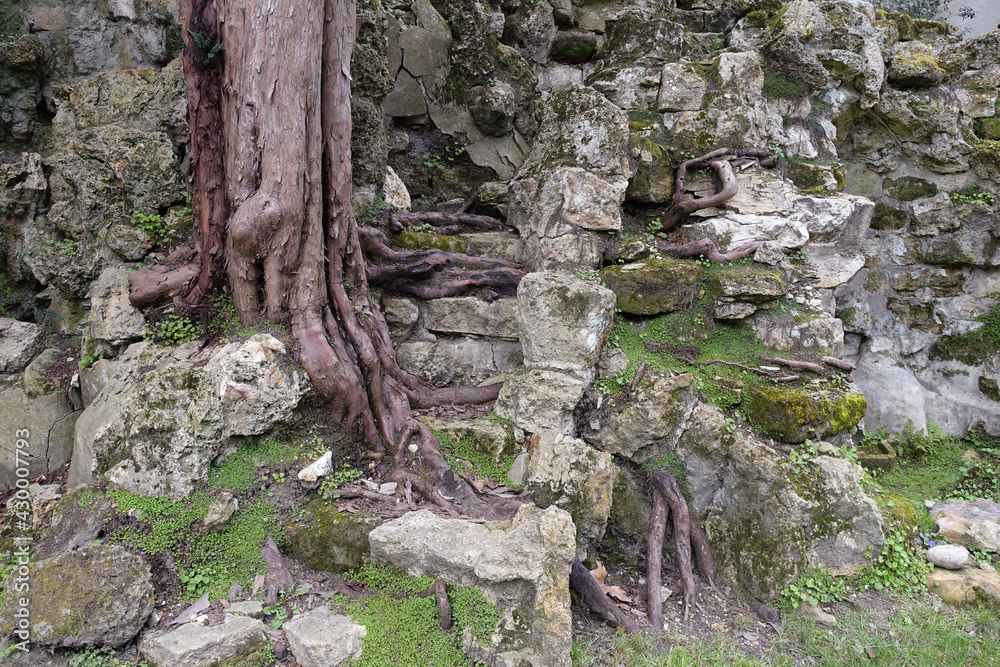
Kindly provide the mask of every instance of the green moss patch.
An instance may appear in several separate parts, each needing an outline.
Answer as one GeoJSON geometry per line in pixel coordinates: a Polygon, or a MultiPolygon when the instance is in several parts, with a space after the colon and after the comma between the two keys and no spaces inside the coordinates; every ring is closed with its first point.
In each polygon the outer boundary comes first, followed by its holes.
{"type": "Polygon", "coordinates": [[[431,430],[439,443],[442,453],[453,470],[472,472],[480,477],[489,478],[498,483],[513,488],[520,488],[511,481],[507,474],[510,470],[516,457],[510,454],[501,455],[497,461],[481,451],[482,449],[472,436],[457,438],[452,434],[441,431],[431,430]]]}
{"type": "Polygon", "coordinates": [[[798,443],[810,439],[818,439],[839,433],[858,424],[865,415],[867,403],[862,394],[831,389],[825,390],[758,386],[751,392],[748,414],[752,422],[764,430],[768,435],[790,443],[798,443]]]}
{"type": "Polygon", "coordinates": [[[976,319],[984,325],[975,331],[960,335],[950,336],[943,336],[936,341],[931,351],[931,358],[945,360],[956,360],[971,366],[981,366],[997,359],[1000,348],[1000,304],[992,307],[990,311],[976,319]]]}
{"type": "Polygon", "coordinates": [[[466,241],[450,236],[421,231],[407,230],[393,238],[393,246],[401,248],[415,250],[425,248],[433,248],[447,252],[464,253],[468,250],[466,241]]]}
{"type": "Polygon", "coordinates": [[[673,259],[654,259],[635,264],[611,266],[600,271],[600,279],[617,295],[616,306],[621,312],[639,315],[653,315],[671,312],[689,307],[697,297],[701,270],[697,264],[673,259]]]}
{"type": "Polygon", "coordinates": [[[906,176],[897,179],[887,178],[882,181],[883,194],[897,201],[904,202],[935,196],[938,191],[937,184],[916,177],[906,176]]]}
{"type": "Polygon", "coordinates": [[[335,573],[341,573],[361,567],[370,560],[368,533],[380,523],[378,519],[366,514],[349,514],[339,511],[336,505],[319,500],[314,500],[294,514],[296,520],[285,523],[286,553],[312,569],[335,573]]]}
{"type": "Polygon", "coordinates": [[[227,488],[241,493],[247,491],[253,483],[261,479],[260,469],[267,467],[286,467],[296,461],[299,450],[275,438],[265,440],[254,440],[242,445],[234,452],[221,459],[218,466],[213,466],[209,471],[208,483],[213,488],[227,488]]]}

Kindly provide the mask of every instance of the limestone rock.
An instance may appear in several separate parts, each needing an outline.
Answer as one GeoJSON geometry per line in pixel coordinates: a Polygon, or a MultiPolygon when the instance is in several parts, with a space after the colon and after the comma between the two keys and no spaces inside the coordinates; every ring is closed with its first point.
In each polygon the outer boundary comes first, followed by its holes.
{"type": "Polygon", "coordinates": [[[124,269],[108,266],[91,285],[90,336],[97,341],[101,341],[114,345],[120,345],[142,339],[145,321],[142,313],[129,302],[130,284],[124,269]]]}
{"type": "Polygon", "coordinates": [[[674,173],[669,156],[663,148],[648,138],[637,134],[632,134],[632,155],[637,164],[635,170],[629,181],[625,201],[647,203],[666,203],[671,201],[674,193],[674,173]]]}
{"type": "Polygon", "coordinates": [[[221,625],[205,626],[197,622],[187,623],[176,629],[162,634],[144,635],[139,645],[139,651],[152,667],[205,667],[222,664],[235,664],[242,660],[249,660],[265,647],[267,641],[266,628],[260,620],[251,617],[226,614],[221,625]]]}
{"type": "Polygon", "coordinates": [[[520,368],[507,375],[494,408],[497,415],[512,421],[520,427],[531,432],[554,429],[567,434],[573,431],[573,411],[591,382],[593,371],[581,375],[541,369],[520,368]]]}
{"type": "Polygon", "coordinates": [[[893,48],[889,64],[888,79],[890,84],[898,87],[929,88],[934,86],[941,82],[945,73],[938,63],[934,49],[928,44],[918,41],[898,42],[893,48]]]}
{"type": "Polygon", "coordinates": [[[657,374],[646,374],[637,386],[634,396],[624,405],[613,403],[609,411],[607,419],[600,432],[599,437],[603,450],[624,457],[641,464],[660,457],[673,450],[687,427],[695,408],[697,392],[694,376],[685,374],[670,377],[657,374]]]}
{"type": "Polygon", "coordinates": [[[610,266],[600,272],[601,280],[615,293],[617,309],[625,313],[644,315],[653,315],[671,312],[688,307],[698,296],[700,269],[695,263],[669,259],[655,259],[631,264],[610,266]]]}
{"type": "Polygon", "coordinates": [[[836,626],[836,617],[826,612],[817,605],[807,603],[800,606],[799,613],[804,616],[812,619],[817,623],[830,627],[836,626]]]}
{"type": "Polygon", "coordinates": [[[979,569],[967,568],[960,571],[955,571],[936,568],[931,574],[927,575],[928,590],[953,605],[967,605],[984,604],[1000,611],[1000,574],[979,569]]]}
{"type": "Polygon", "coordinates": [[[22,384],[25,395],[29,398],[38,398],[52,391],[54,388],[46,377],[46,371],[56,362],[65,357],[66,352],[53,348],[47,348],[35,357],[25,369],[22,384]]]}
{"type": "Polygon", "coordinates": [[[657,104],[659,112],[696,111],[702,109],[704,96],[707,91],[707,83],[704,78],[697,73],[693,66],[687,63],[668,63],[663,66],[657,104]]]}
{"type": "Polygon", "coordinates": [[[806,315],[801,318],[806,321],[799,322],[794,318],[775,319],[771,317],[768,311],[759,311],[750,324],[757,336],[769,346],[779,350],[798,350],[807,349],[820,351],[833,356],[840,356],[844,347],[844,331],[842,322],[839,318],[806,315]]]}
{"type": "Polygon", "coordinates": [[[387,205],[402,211],[409,211],[411,204],[411,199],[408,191],[404,183],[391,167],[387,167],[385,180],[383,186],[383,195],[387,205]]]}
{"type": "MultiPolygon", "coordinates": [[[[101,646],[116,647],[129,641],[141,630],[154,607],[153,588],[150,575],[141,558],[130,553],[120,546],[93,546],[30,564],[31,593],[28,606],[31,622],[31,643],[49,646],[68,647],[101,646]]],[[[3,608],[3,632],[8,635],[15,625],[14,613],[19,597],[15,591],[16,576],[7,579],[3,608]]]]}
{"type": "Polygon", "coordinates": [[[223,492],[213,498],[212,502],[209,507],[202,525],[205,532],[213,532],[221,529],[228,521],[238,508],[239,502],[230,492],[223,492]]]}
{"type": "Polygon", "coordinates": [[[302,667],[340,667],[350,660],[361,656],[363,640],[367,633],[366,628],[356,623],[349,616],[333,614],[328,607],[321,607],[300,615],[282,625],[292,653],[302,667]]]}
{"type": "Polygon", "coordinates": [[[13,374],[23,371],[41,349],[44,337],[44,333],[38,325],[4,317],[0,317],[0,373],[13,374]]]}
{"type": "Polygon", "coordinates": [[[427,301],[420,304],[423,315],[423,325],[429,331],[438,333],[470,335],[517,340],[519,333],[516,317],[516,301],[512,299],[499,299],[489,302],[473,297],[446,297],[427,301]]]}
{"type": "Polygon", "coordinates": [[[786,287],[784,281],[777,271],[754,267],[738,267],[722,271],[713,276],[710,284],[713,292],[718,296],[756,303],[768,302],[786,293],[786,287]]]}
{"type": "Polygon", "coordinates": [[[365,513],[351,514],[341,512],[333,505],[316,500],[304,506],[301,518],[291,519],[284,526],[287,541],[284,549],[287,554],[313,569],[326,572],[339,573],[358,568],[371,560],[368,533],[379,524],[379,519],[365,513]]]}
{"type": "Polygon", "coordinates": [[[521,279],[517,289],[518,317],[526,368],[574,372],[588,372],[595,366],[611,328],[614,316],[615,296],[613,292],[597,284],[563,272],[548,271],[528,274],[521,279]]]}
{"type": "Polygon", "coordinates": [[[530,492],[535,503],[544,508],[554,505],[569,512],[576,527],[577,555],[584,560],[603,537],[612,503],[612,490],[616,472],[611,454],[594,449],[582,441],[554,431],[543,431],[527,464],[525,487],[530,492]]]}
{"type": "Polygon", "coordinates": [[[512,370],[521,362],[521,347],[517,342],[502,340],[487,340],[462,337],[448,338],[443,337],[433,340],[408,340],[397,346],[397,360],[401,367],[437,386],[474,386],[488,379],[512,370]]]}
{"type": "Polygon", "coordinates": [[[951,543],[1000,553],[1000,504],[987,499],[980,499],[974,502],[950,500],[934,504],[929,511],[936,524],[939,533],[948,538],[951,543]]]}
{"type": "Polygon", "coordinates": [[[110,382],[78,419],[69,482],[71,488],[103,479],[115,487],[139,493],[183,497],[190,493],[194,481],[205,477],[209,465],[232,436],[259,435],[291,419],[295,407],[310,385],[304,373],[283,368],[279,358],[287,352],[283,344],[268,334],[258,334],[246,340],[199,352],[197,343],[166,349],[137,342],[118,359],[110,382]]]}
{"type": "Polygon", "coordinates": [[[54,472],[70,460],[73,447],[73,428],[79,413],[73,411],[63,391],[57,391],[30,399],[19,386],[14,386],[0,393],[0,455],[0,491],[6,491],[14,486],[16,479],[16,451],[20,452],[22,462],[27,462],[29,480],[54,472]],[[20,440],[26,440],[28,445],[19,449],[16,444],[20,440]]]}
{"type": "Polygon", "coordinates": [[[725,215],[701,222],[690,223],[681,227],[682,240],[686,243],[708,238],[715,242],[721,252],[727,252],[751,242],[765,240],[778,242],[782,248],[795,249],[803,246],[809,241],[809,233],[804,223],[784,217],[729,213],[725,215]]]}
{"type": "Polygon", "coordinates": [[[786,442],[799,443],[809,439],[819,439],[837,434],[858,424],[865,415],[867,401],[860,393],[830,389],[816,390],[759,386],[750,391],[748,411],[753,421],[769,435],[786,442]]]}
{"type": "Polygon", "coordinates": [[[970,561],[970,555],[968,551],[965,547],[958,545],[942,544],[933,546],[927,551],[926,556],[927,560],[938,567],[950,570],[959,570],[966,567],[970,561]]]}
{"type": "Polygon", "coordinates": [[[312,463],[302,468],[297,475],[298,479],[305,484],[315,484],[318,478],[328,475],[333,471],[332,462],[332,451],[327,451],[312,463]]]}
{"type": "Polygon", "coordinates": [[[484,418],[472,420],[461,420],[448,422],[428,416],[417,418],[434,431],[443,432],[452,436],[457,440],[465,438],[470,438],[474,441],[476,450],[488,456],[495,462],[500,462],[503,456],[515,453],[518,449],[510,426],[484,418]]]}
{"type": "Polygon", "coordinates": [[[425,510],[411,512],[398,519],[384,523],[370,533],[373,560],[399,566],[410,574],[437,577],[456,584],[477,586],[491,602],[501,598],[513,601],[512,616],[518,622],[507,625],[502,619],[499,634],[504,650],[495,657],[501,667],[569,667],[572,636],[568,576],[575,554],[575,532],[570,515],[556,506],[540,511],[530,505],[522,505],[512,522],[477,522],[443,519],[425,510]]]}

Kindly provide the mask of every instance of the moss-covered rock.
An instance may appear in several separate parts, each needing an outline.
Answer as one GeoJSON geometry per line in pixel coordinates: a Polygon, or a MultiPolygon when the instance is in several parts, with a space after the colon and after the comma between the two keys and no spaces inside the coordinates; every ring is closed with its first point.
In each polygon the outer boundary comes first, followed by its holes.
{"type": "Polygon", "coordinates": [[[885,195],[897,201],[907,202],[923,198],[932,197],[937,194],[938,189],[936,184],[923,179],[911,176],[905,176],[897,179],[887,178],[883,180],[882,188],[885,195]]]}
{"type": "Polygon", "coordinates": [[[312,569],[339,574],[357,568],[371,560],[368,535],[381,521],[377,518],[364,513],[352,514],[340,512],[336,505],[317,499],[302,508],[301,513],[295,514],[284,526],[286,538],[285,552],[312,569]]]}
{"type": "Polygon", "coordinates": [[[897,43],[893,49],[893,54],[889,62],[888,80],[890,84],[899,87],[929,88],[941,82],[945,74],[944,70],[939,64],[934,49],[928,44],[917,41],[897,43]]]}
{"type": "Polygon", "coordinates": [[[413,250],[424,248],[432,248],[448,252],[466,253],[467,243],[460,239],[450,236],[438,234],[431,232],[422,232],[407,230],[393,238],[393,246],[413,250]]]}
{"type": "Polygon", "coordinates": [[[878,202],[875,206],[871,224],[871,228],[878,231],[890,231],[902,229],[906,224],[907,220],[907,216],[906,212],[899,209],[884,202],[878,202]]]}
{"type": "Polygon", "coordinates": [[[786,442],[799,443],[809,439],[819,439],[837,434],[857,425],[865,415],[868,401],[859,393],[832,389],[818,390],[799,388],[760,386],[751,390],[747,409],[750,419],[770,436],[786,442]]]}
{"type": "Polygon", "coordinates": [[[689,307],[697,296],[701,269],[697,264],[674,259],[651,259],[638,263],[610,266],[600,272],[601,280],[617,295],[616,307],[624,313],[640,315],[652,315],[671,312],[689,307]]]}
{"type": "Polygon", "coordinates": [[[566,30],[557,33],[550,52],[550,57],[553,61],[573,64],[587,62],[593,57],[597,49],[596,35],[592,32],[580,30],[566,30]]]}
{"type": "Polygon", "coordinates": [[[977,134],[985,139],[990,140],[1000,140],[1000,118],[985,118],[980,120],[980,123],[977,134]]]}
{"type": "Polygon", "coordinates": [[[517,448],[511,426],[483,418],[472,420],[463,420],[446,422],[435,417],[420,417],[420,421],[433,430],[451,435],[457,441],[468,437],[473,441],[476,451],[499,463],[504,456],[514,454],[517,448]]]}
{"type": "Polygon", "coordinates": [[[897,320],[909,328],[927,332],[940,334],[943,330],[942,325],[934,313],[934,305],[914,303],[908,299],[896,298],[888,298],[887,307],[895,316],[897,320]]]}
{"type": "Polygon", "coordinates": [[[918,517],[917,510],[909,499],[902,495],[891,491],[882,490],[875,497],[881,512],[887,523],[898,530],[904,535],[908,537],[916,535],[918,527],[918,517]]]}
{"type": "Polygon", "coordinates": [[[2,632],[8,636],[18,625],[14,615],[21,599],[27,598],[32,644],[63,647],[100,646],[117,647],[134,638],[145,624],[154,607],[153,587],[150,574],[141,558],[130,553],[120,546],[93,546],[29,565],[29,573],[23,577],[16,573],[6,580],[2,613],[2,632]],[[28,588],[17,588],[27,583],[28,588]]]}
{"type": "Polygon", "coordinates": [[[756,303],[761,303],[769,301],[786,293],[786,285],[780,274],[773,270],[750,266],[748,267],[736,267],[724,270],[713,276],[710,282],[711,289],[716,296],[731,298],[756,303]]]}
{"type": "Polygon", "coordinates": [[[631,135],[632,155],[637,165],[626,190],[626,201],[645,203],[665,203],[671,200],[674,192],[674,171],[671,166],[671,159],[664,149],[648,138],[635,134],[631,135]]]}

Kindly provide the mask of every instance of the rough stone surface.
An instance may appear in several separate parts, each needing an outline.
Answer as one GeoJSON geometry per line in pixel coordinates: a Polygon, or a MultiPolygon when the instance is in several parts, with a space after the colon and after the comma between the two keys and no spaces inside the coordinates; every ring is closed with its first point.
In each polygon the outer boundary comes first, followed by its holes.
{"type": "Polygon", "coordinates": [[[575,531],[570,514],[555,506],[541,511],[529,505],[522,505],[512,522],[477,522],[444,519],[424,510],[409,513],[398,519],[384,523],[370,533],[373,560],[398,566],[412,575],[439,577],[456,584],[477,586],[491,602],[501,598],[515,602],[500,623],[497,664],[506,667],[569,667],[572,630],[568,576],[575,554],[575,531]]]}
{"type": "Polygon", "coordinates": [[[47,348],[37,355],[25,369],[22,384],[25,395],[29,398],[37,398],[51,392],[54,388],[46,376],[46,372],[53,364],[66,356],[66,352],[53,348],[47,348]]]}
{"type": "Polygon", "coordinates": [[[539,369],[520,368],[507,375],[494,408],[497,415],[512,421],[520,427],[531,432],[554,429],[567,434],[573,431],[573,411],[592,380],[593,370],[581,377],[558,371],[539,369]]]}
{"type": "Polygon", "coordinates": [[[144,635],[139,645],[139,651],[152,667],[207,667],[211,665],[236,664],[241,660],[249,659],[264,648],[267,641],[266,626],[259,620],[251,617],[226,614],[221,625],[205,626],[197,622],[187,623],[176,629],[162,634],[144,635]]]}
{"type": "Polygon", "coordinates": [[[980,499],[974,502],[955,500],[949,500],[935,504],[929,511],[930,515],[934,519],[939,532],[954,544],[996,552],[1000,552],[1000,504],[986,499],[980,499]]]}
{"type": "Polygon", "coordinates": [[[271,335],[263,334],[198,353],[199,343],[166,349],[142,343],[133,344],[118,361],[110,382],[77,421],[69,484],[71,488],[103,479],[117,488],[145,494],[184,497],[190,493],[194,481],[206,477],[208,466],[231,436],[259,435],[292,418],[294,408],[310,386],[305,373],[283,365],[280,358],[287,352],[283,344],[271,335]]]}
{"type": "Polygon", "coordinates": [[[288,521],[284,527],[287,539],[284,549],[288,554],[312,569],[339,574],[357,568],[370,561],[368,533],[379,524],[378,518],[362,513],[354,514],[342,513],[334,506],[316,500],[304,506],[301,518],[288,521]]]}
{"type": "Polygon", "coordinates": [[[96,341],[101,341],[114,345],[120,345],[142,339],[145,321],[142,313],[129,302],[130,285],[125,271],[117,267],[107,267],[91,285],[91,307],[89,320],[90,336],[96,341]]]}
{"type": "Polygon", "coordinates": [[[24,370],[38,352],[40,352],[44,337],[44,333],[38,325],[26,322],[22,322],[8,318],[0,317],[0,373],[18,373],[24,370]]]}
{"type": "Polygon", "coordinates": [[[958,571],[936,568],[931,574],[927,575],[928,590],[951,604],[961,606],[982,604],[1000,610],[1000,576],[995,572],[991,572],[979,569],[968,568],[958,571]]]}
{"type": "Polygon", "coordinates": [[[16,480],[16,451],[20,452],[22,462],[27,461],[29,479],[55,472],[69,461],[72,453],[74,424],[80,413],[73,411],[64,392],[57,391],[30,399],[18,385],[0,393],[0,454],[3,458],[0,462],[0,492],[12,488],[16,480]],[[17,448],[18,439],[27,440],[27,448],[17,448]]]}
{"type": "MultiPolygon", "coordinates": [[[[31,620],[31,643],[48,646],[67,647],[101,646],[117,647],[134,638],[145,624],[154,607],[153,588],[150,575],[141,558],[116,545],[112,546],[93,546],[30,564],[31,595],[28,607],[31,620]]],[[[19,599],[15,589],[16,577],[9,577],[6,584],[1,627],[6,635],[13,629],[15,605],[19,599]]]]}
{"type": "Polygon", "coordinates": [[[302,667],[340,667],[353,658],[360,658],[363,647],[363,640],[367,633],[366,627],[355,623],[349,616],[333,614],[328,607],[320,607],[309,612],[297,616],[283,625],[283,629],[293,655],[302,667]]]}
{"type": "Polygon", "coordinates": [[[519,333],[516,317],[516,301],[512,299],[499,299],[489,302],[473,297],[450,297],[426,301],[421,304],[424,327],[429,331],[450,334],[473,335],[514,340],[518,339],[519,333]]]}
{"type": "Polygon", "coordinates": [[[544,508],[554,504],[570,513],[576,527],[577,555],[583,560],[603,538],[612,504],[612,491],[616,470],[610,453],[598,451],[582,441],[554,431],[543,431],[528,461],[524,483],[535,503],[544,508]]]}
{"type": "Polygon", "coordinates": [[[521,346],[516,342],[501,339],[489,340],[460,337],[440,337],[433,340],[409,340],[397,346],[397,360],[401,367],[437,386],[474,386],[488,379],[513,370],[521,361],[521,346]]]}
{"type": "Polygon", "coordinates": [[[498,464],[504,456],[513,454],[518,450],[511,427],[486,418],[471,420],[460,420],[448,422],[431,417],[420,417],[419,420],[426,424],[431,429],[451,435],[457,440],[465,438],[471,438],[477,451],[488,456],[498,464]]]}
{"type": "Polygon", "coordinates": [[[520,281],[517,292],[518,320],[525,362],[527,368],[573,372],[588,372],[595,366],[610,330],[614,316],[615,296],[613,292],[597,284],[563,272],[549,271],[525,275],[520,281]]]}
{"type": "Polygon", "coordinates": [[[965,547],[959,545],[941,544],[928,549],[926,555],[927,560],[938,567],[950,570],[959,570],[967,566],[970,561],[970,555],[968,551],[965,547]]]}

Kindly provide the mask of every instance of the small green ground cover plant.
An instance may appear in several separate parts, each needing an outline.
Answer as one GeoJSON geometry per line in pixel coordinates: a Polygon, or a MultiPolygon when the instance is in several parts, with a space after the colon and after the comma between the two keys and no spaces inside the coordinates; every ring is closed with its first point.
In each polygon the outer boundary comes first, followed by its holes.
{"type": "Polygon", "coordinates": [[[512,455],[503,455],[498,462],[477,450],[475,439],[471,436],[466,436],[458,440],[450,434],[440,431],[432,430],[433,435],[437,438],[443,455],[454,470],[472,472],[480,477],[487,477],[500,484],[513,488],[520,488],[507,476],[516,457],[512,455]]]}
{"type": "Polygon", "coordinates": [[[187,317],[176,314],[171,314],[158,321],[148,324],[146,336],[147,341],[163,345],[180,345],[197,339],[205,334],[205,327],[187,317]]]}
{"type": "Polygon", "coordinates": [[[300,455],[300,449],[277,438],[255,439],[242,444],[233,452],[223,457],[217,465],[210,468],[208,482],[212,488],[226,488],[242,493],[247,491],[257,480],[262,479],[260,469],[265,468],[286,468],[297,461],[300,455]]]}
{"type": "Polygon", "coordinates": [[[463,635],[466,629],[483,644],[493,635],[503,613],[496,605],[490,604],[475,587],[447,587],[455,625],[448,631],[442,631],[434,596],[418,596],[435,582],[429,577],[413,577],[385,565],[369,564],[347,574],[351,578],[368,585],[377,594],[350,602],[342,596],[334,596],[331,602],[368,629],[362,655],[348,663],[351,667],[395,667],[402,665],[417,667],[466,667],[471,663],[462,651],[463,635]]]}
{"type": "Polygon", "coordinates": [[[256,575],[264,573],[265,569],[260,553],[268,534],[277,535],[276,508],[260,499],[242,505],[221,530],[203,535],[198,527],[205,517],[212,499],[198,490],[188,498],[179,500],[142,495],[110,489],[105,494],[114,503],[118,516],[126,516],[134,509],[134,520],[115,531],[109,538],[113,542],[124,544],[136,551],[150,555],[159,555],[166,549],[174,559],[181,585],[183,599],[194,599],[208,592],[212,600],[226,596],[231,583],[236,582],[249,591],[256,575]]]}
{"type": "Polygon", "coordinates": [[[281,325],[264,319],[252,326],[243,326],[240,322],[231,295],[225,295],[216,299],[213,303],[216,311],[208,326],[208,334],[212,336],[218,336],[223,344],[234,341],[246,339],[258,334],[269,333],[281,339],[287,335],[287,330],[281,325]]]}
{"type": "MultiPolygon", "coordinates": [[[[715,322],[712,317],[713,299],[710,285],[712,277],[722,271],[752,265],[748,259],[722,264],[702,261],[700,295],[690,309],[677,311],[646,320],[633,320],[618,316],[609,336],[607,346],[621,350],[629,359],[628,366],[614,377],[598,380],[597,389],[606,396],[616,396],[635,376],[642,358],[648,371],[671,371],[692,373],[697,379],[699,389],[710,403],[725,410],[741,404],[734,389],[742,386],[744,393],[756,386],[774,383],[762,375],[733,366],[706,363],[716,359],[754,367],[760,366],[760,356],[778,356],[786,358],[800,358],[796,353],[776,350],[766,345],[746,323],[715,322]],[[652,351],[643,348],[646,340],[671,346],[676,353],[652,351]]],[[[784,303],[775,311],[776,315],[794,316],[792,306],[784,303]]]]}

